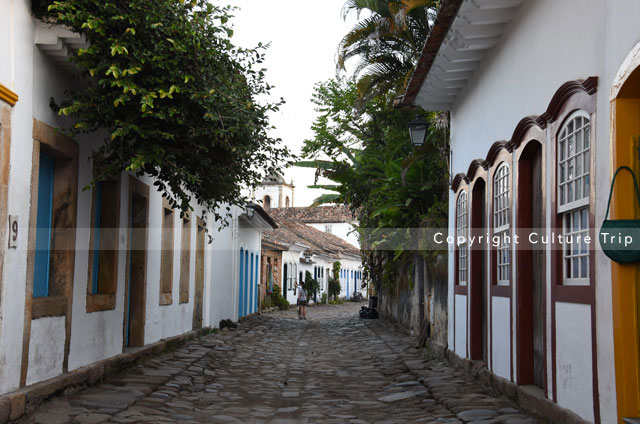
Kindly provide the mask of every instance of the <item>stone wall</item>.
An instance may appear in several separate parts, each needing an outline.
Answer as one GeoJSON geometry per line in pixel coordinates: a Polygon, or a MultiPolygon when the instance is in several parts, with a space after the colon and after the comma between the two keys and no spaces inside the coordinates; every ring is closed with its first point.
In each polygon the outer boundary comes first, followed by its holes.
{"type": "Polygon", "coordinates": [[[395,320],[407,329],[409,333],[415,336],[417,340],[425,337],[429,346],[438,350],[446,348],[447,339],[447,297],[448,293],[447,278],[447,264],[445,255],[438,256],[433,262],[424,260],[417,252],[413,259],[413,266],[408,268],[406,272],[399,276],[394,287],[390,290],[381,289],[378,295],[378,308],[380,312],[395,320]],[[413,279],[408,278],[408,272],[413,272],[413,279]]]}

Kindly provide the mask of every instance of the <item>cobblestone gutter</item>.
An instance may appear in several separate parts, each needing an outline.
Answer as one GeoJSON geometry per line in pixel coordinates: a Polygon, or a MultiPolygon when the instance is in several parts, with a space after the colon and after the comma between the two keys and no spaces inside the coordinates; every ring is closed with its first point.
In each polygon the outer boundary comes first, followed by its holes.
{"type": "Polygon", "coordinates": [[[138,348],[133,348],[129,351],[115,356],[77,369],[47,380],[31,385],[10,393],[0,396],[0,424],[18,419],[27,412],[34,410],[46,399],[60,393],[70,394],[97,384],[108,377],[133,366],[136,362],[153,357],[169,349],[177,347],[190,340],[207,333],[211,329],[203,329],[190,332],[138,348]]]}

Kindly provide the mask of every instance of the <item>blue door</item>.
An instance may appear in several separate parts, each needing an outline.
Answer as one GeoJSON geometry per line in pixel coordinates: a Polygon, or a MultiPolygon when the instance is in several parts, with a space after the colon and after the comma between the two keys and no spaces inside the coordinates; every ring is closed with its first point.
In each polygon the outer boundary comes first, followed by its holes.
{"type": "Polygon", "coordinates": [[[349,272],[350,271],[346,270],[346,297],[348,300],[349,296],[349,286],[350,282],[349,277],[349,272]]]}
{"type": "Polygon", "coordinates": [[[256,283],[254,288],[255,294],[254,306],[255,306],[254,310],[258,312],[258,303],[259,291],[258,266],[259,261],[258,258],[259,258],[258,254],[256,254],[255,259],[255,283],[256,283]]]}
{"type": "Polygon", "coordinates": [[[39,166],[36,235],[36,243],[34,273],[33,292],[33,297],[48,297],[51,239],[52,211],[54,174],[55,168],[55,159],[41,152],[39,166]]]}
{"type": "Polygon", "coordinates": [[[249,259],[248,252],[249,251],[245,250],[245,259],[244,263],[245,267],[244,277],[243,310],[243,316],[247,316],[248,298],[248,292],[249,286],[248,288],[249,274],[248,275],[249,267],[249,259]]]}
{"type": "Polygon", "coordinates": [[[242,316],[243,301],[243,297],[244,293],[243,294],[244,268],[244,250],[242,247],[240,250],[240,255],[239,290],[239,294],[238,313],[238,317],[242,316]]]}

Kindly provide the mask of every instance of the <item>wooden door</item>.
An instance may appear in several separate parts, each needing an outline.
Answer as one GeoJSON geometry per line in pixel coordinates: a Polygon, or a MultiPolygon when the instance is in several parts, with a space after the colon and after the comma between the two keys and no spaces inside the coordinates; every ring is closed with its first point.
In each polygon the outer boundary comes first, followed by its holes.
{"type": "Polygon", "coordinates": [[[193,329],[198,329],[202,328],[203,316],[203,300],[204,278],[205,243],[205,227],[204,222],[201,218],[197,218],[196,252],[195,263],[195,289],[194,298],[193,321],[193,329]]]}

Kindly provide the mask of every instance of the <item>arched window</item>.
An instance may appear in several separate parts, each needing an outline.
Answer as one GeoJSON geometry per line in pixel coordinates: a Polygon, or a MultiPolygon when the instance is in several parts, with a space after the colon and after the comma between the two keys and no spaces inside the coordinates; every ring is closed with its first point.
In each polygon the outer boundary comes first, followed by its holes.
{"type": "Polygon", "coordinates": [[[503,162],[496,170],[493,180],[493,235],[496,242],[496,254],[495,271],[498,284],[508,285],[510,281],[510,194],[510,169],[507,163],[503,162]]]}
{"type": "Polygon", "coordinates": [[[287,196],[285,200],[285,207],[288,207],[286,208],[290,207],[290,200],[288,196],[287,196]]]}
{"type": "Polygon", "coordinates": [[[558,212],[562,219],[562,232],[567,242],[563,248],[563,283],[589,284],[589,249],[583,238],[589,234],[590,168],[590,119],[588,114],[583,111],[576,111],[569,117],[559,133],[557,141],[557,170],[558,174],[557,183],[558,212]]]}
{"type": "Polygon", "coordinates": [[[466,285],[468,278],[468,225],[468,201],[466,191],[462,191],[459,195],[457,200],[456,215],[456,240],[458,260],[458,284],[462,285],[466,285]]]}
{"type": "Polygon", "coordinates": [[[269,195],[265,195],[263,199],[263,207],[265,210],[269,210],[271,206],[271,199],[269,195]]]}

